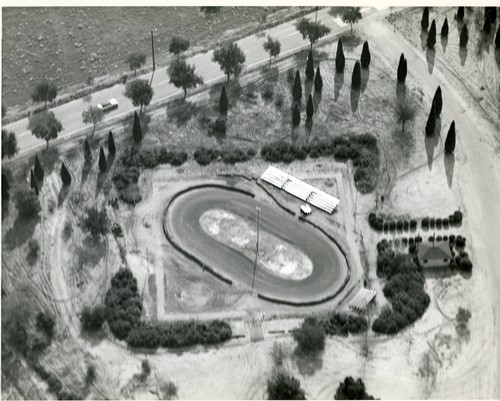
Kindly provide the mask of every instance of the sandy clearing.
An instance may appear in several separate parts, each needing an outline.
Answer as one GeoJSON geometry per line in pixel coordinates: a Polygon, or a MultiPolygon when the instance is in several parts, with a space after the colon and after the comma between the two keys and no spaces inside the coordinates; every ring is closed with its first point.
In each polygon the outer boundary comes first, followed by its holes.
{"type": "MultiPolygon", "coordinates": [[[[497,342],[500,337],[499,314],[500,310],[496,307],[496,326],[494,330],[493,307],[500,304],[499,292],[491,290],[500,286],[500,273],[494,268],[500,256],[500,250],[496,244],[496,225],[485,225],[484,221],[500,221],[500,207],[497,194],[500,187],[499,162],[488,145],[496,135],[497,129],[478,115],[473,103],[463,98],[437,66],[429,77],[425,55],[398,35],[393,33],[391,26],[383,22],[374,22],[363,27],[363,32],[370,42],[370,46],[383,46],[387,56],[396,63],[403,50],[408,61],[410,76],[419,77],[424,89],[427,96],[432,97],[438,84],[442,86],[444,102],[443,112],[453,117],[457,125],[458,140],[453,184],[449,195],[461,200],[467,216],[465,224],[471,239],[468,246],[472,246],[475,266],[473,295],[479,320],[471,320],[471,331],[475,330],[475,335],[471,337],[469,348],[476,351],[469,351],[468,363],[461,365],[455,362],[453,371],[446,372],[442,380],[438,380],[434,396],[453,397],[459,396],[470,397],[490,397],[494,394],[498,394],[498,370],[500,363],[497,342]],[[466,373],[475,379],[463,382],[457,371],[462,375],[466,373]],[[453,388],[461,390],[458,394],[453,393],[453,388]],[[470,134],[480,132],[481,136],[470,134]],[[475,358],[469,358],[473,352],[475,358]],[[490,357],[496,354],[496,360],[490,357]]],[[[446,185],[442,191],[448,191],[446,185]]]]}

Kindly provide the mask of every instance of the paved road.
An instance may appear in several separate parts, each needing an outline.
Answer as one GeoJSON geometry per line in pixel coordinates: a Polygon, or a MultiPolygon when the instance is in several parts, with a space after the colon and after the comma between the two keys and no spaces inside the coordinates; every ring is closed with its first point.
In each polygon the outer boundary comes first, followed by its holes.
{"type": "Polygon", "coordinates": [[[230,278],[235,282],[242,284],[250,289],[253,275],[254,261],[236,250],[221,243],[204,231],[200,226],[199,219],[204,212],[211,209],[223,209],[244,218],[253,226],[257,225],[256,206],[260,206],[260,229],[275,236],[297,248],[308,256],[313,264],[313,273],[303,280],[287,280],[274,275],[258,265],[255,277],[255,289],[257,293],[270,297],[291,302],[301,302],[318,301],[334,293],[342,286],[347,274],[347,263],[339,248],[324,235],[308,225],[268,205],[260,203],[246,195],[218,188],[204,188],[194,190],[180,196],[170,207],[168,214],[168,223],[169,231],[180,245],[226,277],[230,278]]]}
{"type": "MultiPolygon", "coordinates": [[[[119,84],[91,95],[51,109],[63,125],[63,130],[58,136],[66,140],[91,130],[91,126],[83,124],[81,114],[88,106],[107,101],[111,98],[116,98],[120,104],[119,108],[106,114],[105,120],[117,120],[132,112],[135,108],[129,99],[123,96],[125,85],[119,84]]],[[[242,39],[237,42],[246,55],[245,68],[250,68],[265,64],[268,60],[268,55],[262,47],[267,34],[281,41],[281,58],[307,47],[308,42],[301,37],[294,25],[296,21],[290,21],[266,31],[266,35],[252,35],[242,39]]],[[[141,79],[152,80],[154,91],[152,105],[173,98],[182,96],[182,91],[171,85],[165,68],[158,68],[154,75],[150,73],[139,77],[141,79]]],[[[224,75],[217,64],[212,61],[213,50],[192,57],[187,60],[190,64],[194,64],[198,73],[204,78],[206,86],[224,80],[224,75]]],[[[2,127],[16,134],[20,151],[18,156],[45,146],[45,142],[34,137],[28,129],[28,119],[26,118],[2,127]]],[[[317,20],[331,28],[331,35],[350,28],[338,19],[334,20],[328,13],[329,8],[318,10],[317,20]]],[[[365,8],[361,10],[365,17],[375,12],[375,8],[365,8]]],[[[306,16],[311,19],[315,19],[315,13],[306,16]]]]}

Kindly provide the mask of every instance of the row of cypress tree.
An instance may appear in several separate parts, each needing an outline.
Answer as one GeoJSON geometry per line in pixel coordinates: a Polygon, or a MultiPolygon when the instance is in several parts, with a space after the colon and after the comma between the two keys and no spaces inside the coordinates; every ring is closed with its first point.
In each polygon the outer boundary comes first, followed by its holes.
{"type": "MultiPolygon", "coordinates": [[[[427,136],[433,136],[436,128],[436,120],[440,117],[442,110],[443,104],[441,87],[439,85],[433,98],[432,104],[428,119],[425,128],[425,132],[427,136]]],[[[453,153],[455,148],[456,142],[455,123],[453,120],[449,128],[445,142],[445,152],[449,154],[453,153]]]]}

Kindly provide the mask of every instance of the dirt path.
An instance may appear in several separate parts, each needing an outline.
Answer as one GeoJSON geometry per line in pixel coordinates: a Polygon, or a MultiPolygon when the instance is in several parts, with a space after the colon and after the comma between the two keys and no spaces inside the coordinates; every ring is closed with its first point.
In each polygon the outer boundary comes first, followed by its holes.
{"type": "MultiPolygon", "coordinates": [[[[457,131],[457,143],[454,181],[450,191],[445,186],[442,191],[449,191],[449,196],[455,196],[463,202],[466,218],[465,224],[473,251],[475,300],[484,314],[471,319],[471,343],[464,352],[471,357],[463,360],[464,364],[459,367],[458,361],[453,369],[447,372],[446,379],[439,380],[437,387],[432,396],[442,398],[457,396],[472,397],[500,397],[500,379],[498,375],[500,364],[500,354],[496,343],[500,337],[500,293],[494,290],[500,286],[500,272],[495,266],[500,257],[500,249],[497,244],[498,236],[498,225],[484,223],[500,221],[500,204],[498,200],[498,194],[500,190],[500,161],[497,153],[492,151],[498,129],[483,117],[482,112],[473,98],[463,98],[464,88],[457,88],[455,80],[448,79],[449,71],[441,71],[440,65],[435,65],[431,76],[429,72],[425,53],[394,32],[392,26],[385,22],[374,22],[363,27],[362,32],[369,42],[371,47],[381,47],[387,56],[387,60],[376,60],[386,63],[388,68],[395,72],[399,57],[402,51],[408,60],[409,72],[408,79],[418,81],[427,97],[431,98],[439,84],[443,92],[443,114],[455,120],[457,131]],[[463,377],[469,377],[465,384],[463,377]]],[[[447,131],[446,126],[442,131],[442,140],[447,131]]],[[[455,56],[447,53],[443,58],[455,56]]]]}

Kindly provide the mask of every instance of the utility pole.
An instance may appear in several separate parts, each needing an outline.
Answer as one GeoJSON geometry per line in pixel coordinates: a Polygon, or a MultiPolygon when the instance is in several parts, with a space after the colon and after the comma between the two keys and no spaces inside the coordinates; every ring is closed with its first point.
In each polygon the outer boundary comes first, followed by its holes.
{"type": "Polygon", "coordinates": [[[256,208],[257,214],[257,238],[256,251],[254,267],[252,283],[252,287],[251,292],[253,294],[254,283],[256,270],[258,254],[259,239],[260,221],[260,211],[261,211],[260,207],[257,206],[256,208]]]}
{"type": "Polygon", "coordinates": [[[151,37],[152,53],[153,67],[153,71],[155,71],[155,62],[154,49],[153,34],[153,30],[151,30],[151,37]]]}

